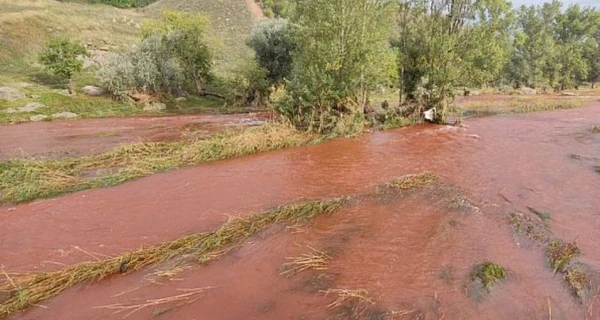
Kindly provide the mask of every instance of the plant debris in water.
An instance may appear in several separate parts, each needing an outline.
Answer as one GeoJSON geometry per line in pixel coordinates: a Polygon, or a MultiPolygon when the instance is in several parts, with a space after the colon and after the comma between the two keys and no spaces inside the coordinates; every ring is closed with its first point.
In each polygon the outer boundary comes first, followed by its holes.
{"type": "Polygon", "coordinates": [[[391,188],[403,190],[409,190],[423,187],[424,186],[439,179],[439,177],[432,173],[426,172],[424,173],[407,175],[394,180],[386,184],[386,186],[391,188]]]}
{"type": "Polygon", "coordinates": [[[579,248],[574,244],[565,242],[559,239],[557,239],[552,241],[548,244],[546,252],[550,265],[555,272],[565,272],[572,260],[580,256],[581,252],[579,248]]]}
{"type": "Polygon", "coordinates": [[[186,255],[191,255],[200,257],[209,252],[218,252],[225,246],[237,244],[244,240],[276,223],[287,222],[294,224],[303,223],[321,214],[331,214],[342,206],[344,200],[335,199],[322,201],[311,201],[282,206],[264,213],[256,214],[249,217],[232,219],[215,231],[188,236],[156,246],[142,249],[109,259],[91,262],[87,262],[67,267],[59,271],[10,277],[6,274],[5,280],[0,282],[0,318],[33,305],[39,302],[55,296],[77,284],[90,281],[98,281],[111,275],[138,270],[147,266],[186,255]]]}
{"type": "Polygon", "coordinates": [[[528,207],[530,206],[527,207],[529,211],[537,215],[542,221],[546,221],[551,219],[551,217],[549,213],[547,212],[538,210],[532,207],[528,207]]]}
{"type": "Polygon", "coordinates": [[[489,291],[500,281],[506,278],[507,274],[506,269],[499,265],[490,262],[486,262],[475,266],[472,272],[471,277],[471,281],[480,281],[485,288],[489,291]]]}
{"type": "Polygon", "coordinates": [[[328,308],[337,312],[346,319],[360,319],[362,315],[364,315],[375,303],[369,296],[369,292],[364,289],[331,289],[323,291],[326,296],[335,295],[335,300],[327,306],[328,308]]]}
{"type": "Polygon", "coordinates": [[[577,265],[567,269],[564,278],[571,288],[576,296],[580,298],[583,298],[586,291],[590,284],[590,280],[587,274],[583,269],[582,265],[577,265]]]}
{"type": "Polygon", "coordinates": [[[310,252],[302,254],[298,257],[285,258],[292,261],[282,265],[282,271],[280,272],[281,276],[290,277],[300,272],[308,270],[326,270],[328,262],[331,258],[331,256],[325,252],[309,247],[310,252]]]}
{"type": "Polygon", "coordinates": [[[538,222],[532,220],[531,218],[527,217],[520,213],[511,213],[509,216],[509,222],[515,232],[520,235],[524,236],[530,240],[536,241],[541,244],[544,244],[550,241],[551,235],[550,231],[542,224],[538,222]]]}

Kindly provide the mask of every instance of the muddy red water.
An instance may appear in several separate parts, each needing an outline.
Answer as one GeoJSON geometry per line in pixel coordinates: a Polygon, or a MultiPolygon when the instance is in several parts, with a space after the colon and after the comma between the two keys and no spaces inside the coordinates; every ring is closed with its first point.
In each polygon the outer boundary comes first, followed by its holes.
{"type": "Polygon", "coordinates": [[[262,114],[201,115],[158,117],[144,117],[89,119],[32,123],[0,126],[0,160],[18,157],[56,157],[77,156],[105,151],[121,144],[143,141],[167,141],[180,139],[188,137],[202,137],[231,127],[251,124],[255,121],[265,120],[269,115],[262,114]]]}
{"type": "Polygon", "coordinates": [[[600,136],[591,133],[592,126],[600,122],[600,104],[579,109],[515,116],[502,116],[468,120],[466,128],[420,126],[332,141],[324,144],[244,157],[153,176],[112,188],[94,190],[2,209],[0,231],[0,262],[8,271],[47,270],[90,259],[87,253],[111,255],[219,226],[231,214],[248,214],[275,205],[304,199],[363,194],[396,176],[430,170],[459,187],[480,209],[480,213],[455,211],[434,195],[417,192],[390,202],[365,198],[331,217],[321,217],[297,231],[276,226],[210,265],[183,271],[172,280],[149,281],[153,269],[74,288],[15,317],[23,319],[120,319],[126,314],[102,307],[116,303],[127,305],[180,294],[182,289],[211,287],[191,303],[170,309],[173,305],[152,306],[130,315],[127,319],[325,319],[334,313],[326,307],[335,298],[320,291],[330,289],[367,289],[374,304],[369,308],[374,320],[394,312],[410,319],[600,319],[597,303],[581,304],[573,296],[560,275],[552,274],[540,248],[526,245],[512,235],[505,216],[514,211],[528,213],[528,206],[551,214],[548,226],[557,237],[576,242],[583,252],[582,261],[593,268],[600,269],[600,196],[600,176],[593,167],[600,164],[600,136]],[[475,297],[464,288],[473,264],[491,260],[510,269],[509,278],[487,295],[475,297]],[[308,247],[335,250],[328,270],[301,273],[289,279],[279,276],[279,269],[286,259],[306,252],[308,247]]]}

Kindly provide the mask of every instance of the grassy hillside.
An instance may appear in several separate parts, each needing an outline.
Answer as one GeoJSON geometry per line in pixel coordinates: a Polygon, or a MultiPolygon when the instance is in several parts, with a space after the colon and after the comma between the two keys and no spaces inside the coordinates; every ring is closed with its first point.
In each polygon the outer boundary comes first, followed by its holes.
{"type": "Polygon", "coordinates": [[[36,60],[37,55],[47,41],[54,36],[66,35],[71,38],[100,47],[118,46],[133,41],[139,32],[136,28],[136,23],[141,23],[144,18],[142,14],[136,11],[119,9],[112,7],[60,2],[47,0],[26,0],[22,1],[0,0],[0,57],[0,82],[7,82],[11,80],[26,81],[32,72],[38,71],[36,60]]]}
{"type": "Polygon", "coordinates": [[[246,40],[249,35],[255,19],[244,0],[188,0],[184,1],[178,0],[160,0],[152,4],[143,10],[148,16],[153,17],[159,16],[161,11],[166,10],[189,11],[193,12],[200,11],[206,13],[209,17],[211,22],[210,33],[215,40],[219,51],[217,66],[218,71],[230,71],[245,58],[249,57],[252,53],[250,48],[245,45],[246,40]]]}
{"type": "Polygon", "coordinates": [[[206,12],[211,21],[211,34],[219,50],[219,69],[227,70],[252,52],[245,46],[245,40],[249,33],[254,19],[244,0],[223,0],[217,1],[195,0],[160,0],[143,9],[122,9],[100,4],[93,5],[77,2],[62,2],[50,0],[26,0],[20,1],[0,0],[0,61],[0,82],[6,82],[7,78],[21,78],[31,71],[32,64],[36,64],[36,57],[46,41],[54,36],[66,35],[74,39],[100,47],[115,47],[134,42],[137,37],[140,25],[147,19],[157,18],[163,10],[198,11],[206,12]]]}
{"type": "MultiPolygon", "coordinates": [[[[235,69],[240,62],[251,57],[252,51],[244,44],[254,22],[251,12],[244,0],[159,0],[146,8],[123,9],[101,4],[92,4],[79,0],[66,1],[46,0],[0,0],[0,87],[5,86],[17,88],[27,95],[27,99],[14,102],[0,101],[0,122],[20,121],[28,119],[31,114],[5,114],[2,109],[17,108],[28,102],[40,102],[48,106],[52,112],[70,111],[81,115],[93,117],[142,113],[141,108],[112,101],[106,97],[94,98],[79,95],[75,97],[64,97],[58,90],[57,82],[47,75],[37,61],[37,56],[49,39],[58,36],[66,36],[79,41],[105,54],[107,50],[116,50],[120,47],[138,42],[141,27],[145,20],[159,18],[163,10],[193,11],[202,11],[209,17],[211,22],[209,35],[218,52],[216,70],[219,74],[226,74],[235,69]]],[[[73,79],[78,87],[97,84],[93,68],[84,71],[73,79]]],[[[207,101],[206,105],[199,106],[196,99],[194,106],[202,107],[215,106],[215,101],[207,101]]]]}

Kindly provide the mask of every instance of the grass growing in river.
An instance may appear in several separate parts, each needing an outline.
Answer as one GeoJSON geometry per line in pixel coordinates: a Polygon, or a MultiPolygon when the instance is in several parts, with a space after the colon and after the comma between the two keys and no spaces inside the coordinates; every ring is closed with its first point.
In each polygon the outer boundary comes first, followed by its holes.
{"type": "Polygon", "coordinates": [[[59,271],[11,277],[7,275],[5,280],[0,282],[0,318],[33,305],[57,295],[77,284],[92,281],[97,281],[116,274],[138,270],[150,265],[173,259],[177,257],[190,256],[200,257],[208,253],[218,251],[229,245],[234,245],[243,241],[274,224],[285,222],[293,224],[303,223],[318,215],[331,214],[341,207],[343,200],[310,201],[284,206],[262,213],[243,218],[235,218],[226,223],[217,230],[188,236],[156,246],[142,249],[105,260],[83,263],[67,267],[59,271]]]}
{"type": "Polygon", "coordinates": [[[23,202],[91,188],[111,186],[155,173],[186,166],[284,148],[306,144],[312,140],[313,136],[298,131],[290,126],[281,124],[268,124],[263,126],[217,135],[204,140],[196,140],[172,142],[142,143],[121,146],[101,154],[71,159],[47,160],[11,160],[0,164],[0,189],[2,193],[0,200],[4,202],[23,202]]]}
{"type": "Polygon", "coordinates": [[[507,274],[506,269],[499,265],[489,262],[488,262],[475,266],[473,271],[471,275],[471,281],[479,280],[487,290],[491,290],[498,282],[506,278],[507,274]]]}
{"type": "Polygon", "coordinates": [[[600,133],[600,124],[597,125],[592,128],[592,132],[595,133],[600,133]]]}

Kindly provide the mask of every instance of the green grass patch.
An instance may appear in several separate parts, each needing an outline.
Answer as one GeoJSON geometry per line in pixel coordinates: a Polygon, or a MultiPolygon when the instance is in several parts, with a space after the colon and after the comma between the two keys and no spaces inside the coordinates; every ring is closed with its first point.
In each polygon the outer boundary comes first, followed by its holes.
{"type": "MultiPolygon", "coordinates": [[[[294,225],[306,222],[319,215],[331,214],[338,210],[343,204],[344,200],[336,199],[332,200],[311,201],[282,206],[272,210],[247,217],[233,219],[223,225],[215,231],[186,236],[160,245],[141,249],[112,258],[100,261],[88,262],[66,267],[58,271],[10,277],[7,275],[0,283],[0,318],[4,317],[55,296],[80,283],[102,280],[108,276],[135,271],[151,265],[185,256],[205,257],[210,253],[218,252],[229,246],[238,244],[277,223],[289,223],[294,225]]],[[[213,259],[219,258],[220,254],[212,254],[213,259]]],[[[203,258],[203,263],[208,262],[203,258]]]]}
{"type": "Polygon", "coordinates": [[[107,152],[91,156],[53,160],[11,160],[0,164],[0,186],[2,202],[24,202],[92,188],[112,186],[156,173],[181,167],[273,150],[303,145],[312,141],[314,136],[300,132],[290,126],[281,124],[268,124],[260,127],[232,131],[211,137],[205,140],[194,140],[171,142],[143,143],[124,145],[107,152]]]}
{"type": "Polygon", "coordinates": [[[565,272],[570,263],[575,259],[581,255],[581,250],[574,244],[565,242],[559,239],[555,239],[549,243],[546,249],[547,256],[551,267],[555,272],[565,272]]]}
{"type": "Polygon", "coordinates": [[[480,281],[483,285],[488,291],[492,289],[499,282],[507,277],[507,271],[504,267],[490,262],[486,262],[475,266],[471,274],[471,281],[480,281]]]}

